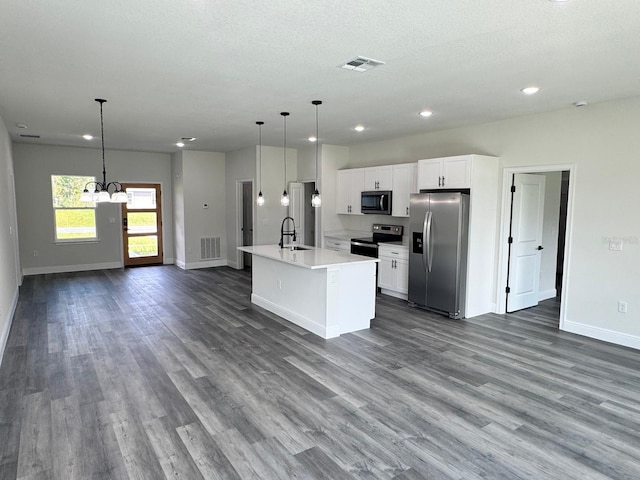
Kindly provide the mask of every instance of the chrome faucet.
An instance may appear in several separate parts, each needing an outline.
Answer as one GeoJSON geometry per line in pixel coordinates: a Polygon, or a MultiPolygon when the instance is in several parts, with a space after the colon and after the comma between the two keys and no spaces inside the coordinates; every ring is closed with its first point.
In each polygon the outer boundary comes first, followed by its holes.
{"type": "Polygon", "coordinates": [[[293,218],[289,216],[288,216],[283,219],[283,220],[281,225],[279,246],[280,248],[284,248],[284,236],[290,236],[292,237],[292,241],[295,242],[296,240],[295,222],[293,218]],[[293,229],[289,231],[284,231],[284,226],[287,220],[291,220],[292,226],[293,224],[293,229]]]}

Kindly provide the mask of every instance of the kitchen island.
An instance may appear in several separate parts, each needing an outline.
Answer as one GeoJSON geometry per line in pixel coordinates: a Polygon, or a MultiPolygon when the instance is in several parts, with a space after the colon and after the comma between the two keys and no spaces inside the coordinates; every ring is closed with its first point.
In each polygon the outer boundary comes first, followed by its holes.
{"type": "Polygon", "coordinates": [[[289,247],[281,248],[277,245],[239,246],[239,250],[252,254],[252,302],[325,339],[337,337],[342,334],[369,328],[371,319],[375,316],[376,274],[376,263],[378,259],[313,247],[297,247],[304,249],[293,250],[289,247]]]}

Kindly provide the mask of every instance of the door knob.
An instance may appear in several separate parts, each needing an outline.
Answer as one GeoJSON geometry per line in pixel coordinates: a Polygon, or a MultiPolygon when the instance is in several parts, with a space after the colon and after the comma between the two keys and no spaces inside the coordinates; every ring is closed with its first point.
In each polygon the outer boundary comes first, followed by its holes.
{"type": "Polygon", "coordinates": [[[542,250],[545,248],[543,246],[539,245],[537,248],[537,250],[542,250]]]}

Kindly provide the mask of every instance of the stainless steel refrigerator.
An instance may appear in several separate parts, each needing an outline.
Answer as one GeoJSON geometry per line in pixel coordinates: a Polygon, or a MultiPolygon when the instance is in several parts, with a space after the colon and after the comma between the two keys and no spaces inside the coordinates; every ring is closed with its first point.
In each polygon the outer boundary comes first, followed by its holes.
{"type": "Polygon", "coordinates": [[[408,299],[410,304],[438,312],[457,319],[465,317],[465,311],[468,225],[469,215],[469,194],[460,192],[429,192],[410,195],[410,215],[409,280],[408,299]]]}

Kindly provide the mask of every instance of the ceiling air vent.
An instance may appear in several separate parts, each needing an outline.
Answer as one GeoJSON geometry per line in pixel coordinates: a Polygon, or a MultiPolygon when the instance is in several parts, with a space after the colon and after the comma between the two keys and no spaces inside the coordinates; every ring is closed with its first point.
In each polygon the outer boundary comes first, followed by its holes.
{"type": "Polygon", "coordinates": [[[40,137],[40,135],[28,134],[21,134],[18,136],[25,138],[30,138],[39,139],[40,137]]]}
{"type": "Polygon", "coordinates": [[[359,56],[339,66],[348,70],[352,70],[358,72],[364,72],[380,65],[384,65],[386,63],[381,61],[359,56]]]}

